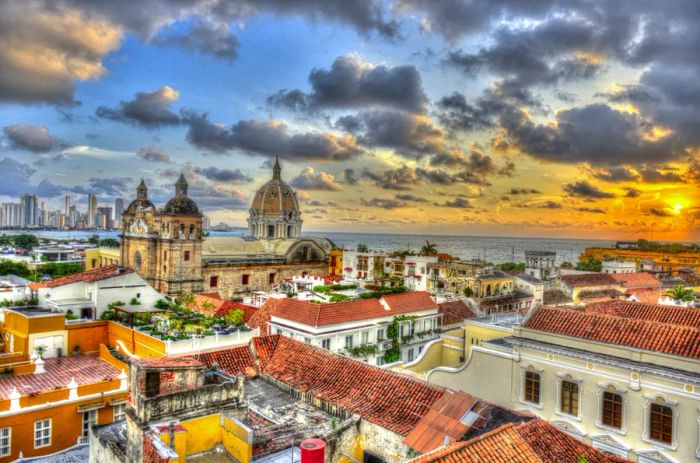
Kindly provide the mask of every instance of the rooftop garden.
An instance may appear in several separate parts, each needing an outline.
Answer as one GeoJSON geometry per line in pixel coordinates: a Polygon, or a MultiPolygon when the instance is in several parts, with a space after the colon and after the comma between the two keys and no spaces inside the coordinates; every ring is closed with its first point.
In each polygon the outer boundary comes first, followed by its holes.
{"type": "Polygon", "coordinates": [[[194,299],[192,295],[181,295],[171,300],[161,299],[155,305],[156,312],[146,311],[140,312],[134,311],[134,307],[138,301],[132,300],[130,305],[120,301],[116,301],[110,304],[110,309],[104,312],[102,319],[115,321],[130,326],[139,331],[165,341],[185,340],[195,337],[222,335],[227,335],[237,332],[246,332],[251,330],[244,322],[244,312],[240,309],[232,309],[223,316],[207,315],[194,309],[194,299]],[[131,314],[117,309],[129,305],[131,314]]]}

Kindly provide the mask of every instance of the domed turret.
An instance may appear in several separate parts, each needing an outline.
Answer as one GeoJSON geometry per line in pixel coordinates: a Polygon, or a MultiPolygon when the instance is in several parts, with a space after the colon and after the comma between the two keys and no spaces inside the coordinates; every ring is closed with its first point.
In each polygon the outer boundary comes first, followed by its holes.
{"type": "Polygon", "coordinates": [[[255,237],[272,239],[277,238],[295,238],[300,236],[302,222],[297,198],[294,190],[281,179],[281,167],[277,158],[273,167],[273,177],[258,190],[254,197],[249,214],[248,222],[250,234],[255,237]]]}
{"type": "Polygon", "coordinates": [[[182,173],[175,185],[176,189],[176,195],[167,202],[162,212],[166,214],[189,215],[194,215],[199,216],[201,214],[195,202],[187,196],[188,184],[182,173]]]}
{"type": "Polygon", "coordinates": [[[148,198],[148,190],[144,180],[142,178],[137,190],[137,195],[136,199],[131,202],[124,213],[129,214],[135,214],[139,210],[148,210],[155,211],[155,207],[152,202],[148,198]]]}

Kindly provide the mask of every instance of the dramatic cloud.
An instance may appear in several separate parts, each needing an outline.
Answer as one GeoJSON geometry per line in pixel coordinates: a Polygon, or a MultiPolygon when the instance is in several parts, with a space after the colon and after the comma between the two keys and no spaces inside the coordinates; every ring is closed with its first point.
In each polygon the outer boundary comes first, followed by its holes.
{"type": "Polygon", "coordinates": [[[522,203],[514,204],[514,207],[518,208],[529,209],[533,208],[538,209],[559,209],[563,208],[562,204],[555,201],[547,200],[545,201],[534,201],[522,203]]]}
{"type": "Polygon", "coordinates": [[[531,188],[513,188],[507,192],[507,194],[512,195],[520,195],[537,194],[541,193],[539,190],[531,188]]]}
{"type": "Polygon", "coordinates": [[[403,166],[396,169],[388,169],[383,172],[384,173],[378,174],[367,169],[364,170],[362,175],[367,178],[375,182],[377,186],[383,189],[396,190],[407,190],[415,188],[420,182],[418,175],[415,169],[407,166],[403,166]]]}
{"type": "Polygon", "coordinates": [[[386,209],[393,209],[406,207],[409,205],[405,202],[395,198],[372,198],[369,200],[365,200],[363,197],[360,201],[362,205],[369,207],[374,207],[386,209]]]}
{"type": "Polygon", "coordinates": [[[39,0],[18,2],[6,1],[0,2],[0,91],[0,100],[24,103],[39,103],[74,104],[75,82],[101,78],[106,72],[101,60],[111,51],[119,46],[123,34],[121,29],[106,20],[95,18],[55,2],[48,3],[39,0]]]}
{"type": "Polygon", "coordinates": [[[133,193],[132,183],[133,179],[129,177],[106,177],[108,178],[90,177],[87,186],[77,185],[69,189],[70,192],[81,194],[95,194],[99,196],[107,196],[118,197],[127,196],[133,193]]]}
{"type": "Polygon", "coordinates": [[[134,99],[129,101],[122,101],[117,108],[111,108],[103,106],[98,107],[95,114],[100,117],[117,121],[152,128],[171,125],[176,125],[180,123],[180,116],[169,109],[179,98],[179,92],[166,85],[155,91],[151,92],[140,92],[136,94],[134,99]]]}
{"type": "Polygon", "coordinates": [[[606,210],[599,208],[581,207],[577,207],[576,210],[580,212],[592,213],[597,214],[605,214],[606,210]]]}
{"type": "Polygon", "coordinates": [[[239,168],[233,169],[218,168],[213,166],[211,167],[193,167],[194,172],[214,181],[221,182],[239,184],[243,184],[252,182],[253,178],[245,174],[239,168]]]}
{"type": "Polygon", "coordinates": [[[448,200],[441,204],[436,203],[437,206],[441,206],[446,207],[464,209],[473,209],[474,207],[471,202],[467,199],[461,198],[457,198],[453,200],[448,200]]]}
{"type": "Polygon", "coordinates": [[[331,174],[324,172],[317,172],[311,167],[307,167],[298,175],[290,180],[290,186],[304,190],[314,190],[337,191],[342,190],[342,186],[338,182],[331,174]]]}
{"type": "Polygon", "coordinates": [[[597,169],[592,172],[593,177],[608,182],[620,182],[637,181],[639,178],[639,174],[629,168],[621,166],[605,169],[597,169]]]}
{"type": "Polygon", "coordinates": [[[322,108],[347,108],[384,107],[420,113],[424,111],[427,100],[422,88],[421,76],[415,67],[409,65],[390,67],[365,62],[356,54],[337,57],[330,70],[315,69],[310,72],[309,79],[312,89],[311,93],[305,93],[300,90],[282,90],[268,98],[268,103],[296,110],[312,110],[322,108]]]}
{"type": "Polygon", "coordinates": [[[282,158],[311,160],[315,159],[340,160],[349,159],[364,153],[354,136],[347,134],[341,135],[313,132],[294,134],[289,134],[285,122],[277,120],[262,121],[254,120],[241,120],[229,128],[209,122],[207,114],[197,114],[193,112],[183,112],[183,119],[189,126],[186,139],[193,145],[211,152],[223,154],[235,150],[248,154],[258,154],[270,157],[278,156],[282,158]]]}
{"type": "Polygon", "coordinates": [[[24,124],[8,126],[3,128],[3,132],[10,144],[10,148],[29,151],[36,153],[45,153],[50,151],[63,149],[69,146],[69,144],[50,135],[48,128],[43,126],[24,124]]]}
{"type": "Polygon", "coordinates": [[[3,180],[0,184],[0,195],[16,196],[22,192],[26,192],[31,176],[37,171],[29,166],[13,159],[7,157],[0,160],[0,171],[3,172],[3,180]]]}
{"type": "Polygon", "coordinates": [[[638,189],[634,188],[627,188],[624,196],[628,198],[636,198],[640,196],[642,192],[638,189]]]}
{"type": "Polygon", "coordinates": [[[211,55],[219,59],[232,60],[237,57],[239,44],[237,37],[230,32],[228,25],[224,24],[209,23],[197,18],[187,30],[183,31],[166,31],[153,39],[153,44],[164,46],[176,46],[191,51],[211,55]]]}
{"type": "Polygon", "coordinates": [[[650,183],[670,183],[683,182],[684,180],[681,175],[667,168],[659,167],[643,166],[639,171],[644,181],[650,183]]]}
{"type": "Polygon", "coordinates": [[[651,216],[652,215],[659,217],[673,217],[673,213],[665,209],[657,208],[650,208],[648,212],[651,216]]]}
{"type": "Polygon", "coordinates": [[[359,180],[356,174],[354,169],[350,168],[346,168],[343,172],[343,182],[348,184],[351,185],[355,185],[357,184],[359,180]]]}
{"type": "Polygon", "coordinates": [[[580,181],[573,183],[563,185],[563,189],[568,195],[590,199],[597,199],[612,198],[616,195],[604,191],[586,181],[580,181]]]}
{"type": "Polygon", "coordinates": [[[165,150],[151,146],[147,146],[140,149],[137,153],[138,156],[147,161],[156,162],[163,162],[165,163],[170,162],[170,156],[165,150]]]}
{"type": "Polygon", "coordinates": [[[428,202],[428,200],[422,197],[418,196],[408,193],[399,193],[395,195],[395,199],[402,201],[407,201],[419,203],[423,203],[428,202]]]}

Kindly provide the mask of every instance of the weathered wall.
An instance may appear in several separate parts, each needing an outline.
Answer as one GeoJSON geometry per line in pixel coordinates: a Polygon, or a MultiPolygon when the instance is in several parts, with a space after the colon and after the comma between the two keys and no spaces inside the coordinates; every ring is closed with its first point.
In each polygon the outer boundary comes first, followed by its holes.
{"type": "Polygon", "coordinates": [[[327,261],[320,262],[293,264],[245,265],[238,266],[208,265],[203,266],[204,291],[218,291],[223,298],[232,298],[254,290],[269,291],[283,279],[301,275],[305,273],[311,276],[326,276],[328,269],[327,261]],[[218,287],[214,288],[209,286],[211,276],[218,276],[218,287]],[[243,275],[249,275],[248,285],[242,285],[243,275]],[[270,273],[275,273],[274,283],[269,282],[270,273]]]}

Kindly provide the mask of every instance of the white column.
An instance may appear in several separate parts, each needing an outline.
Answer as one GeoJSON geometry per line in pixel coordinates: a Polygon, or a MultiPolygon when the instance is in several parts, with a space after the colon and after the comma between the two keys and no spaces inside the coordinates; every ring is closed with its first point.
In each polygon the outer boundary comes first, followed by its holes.
{"type": "Polygon", "coordinates": [[[75,379],[74,377],[73,377],[70,382],[67,386],[69,390],[69,400],[74,400],[78,399],[78,384],[75,379]]]}
{"type": "Polygon", "coordinates": [[[11,402],[10,405],[10,411],[18,411],[21,409],[20,400],[21,396],[15,387],[9,395],[9,398],[11,402]]]}

